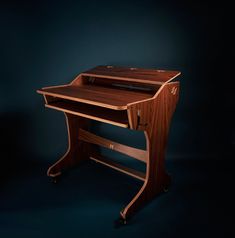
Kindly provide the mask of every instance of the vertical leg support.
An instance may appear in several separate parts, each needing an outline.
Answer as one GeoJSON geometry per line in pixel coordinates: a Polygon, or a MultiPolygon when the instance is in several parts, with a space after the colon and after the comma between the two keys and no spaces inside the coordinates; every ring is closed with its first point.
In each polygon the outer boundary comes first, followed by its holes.
{"type": "Polygon", "coordinates": [[[48,169],[47,174],[48,176],[52,177],[56,177],[60,175],[61,175],[62,171],[66,169],[75,165],[88,157],[87,152],[88,154],[88,144],[79,140],[79,129],[87,129],[88,125],[88,120],[84,118],[77,116],[71,114],[65,113],[67,127],[68,135],[68,147],[67,151],[61,159],[60,159],[48,169]]]}
{"type": "Polygon", "coordinates": [[[154,97],[153,101],[147,101],[133,105],[128,108],[128,115],[131,122],[132,129],[144,130],[146,141],[148,156],[146,166],[146,179],[143,185],[139,191],[125,208],[120,213],[122,218],[126,220],[130,217],[140,208],[157,195],[165,190],[170,184],[171,180],[165,169],[165,154],[167,142],[167,139],[171,118],[175,109],[178,100],[179,82],[165,84],[154,97]],[[139,115],[139,120],[136,119],[139,115]],[[143,115],[140,114],[144,111],[143,115]]]}

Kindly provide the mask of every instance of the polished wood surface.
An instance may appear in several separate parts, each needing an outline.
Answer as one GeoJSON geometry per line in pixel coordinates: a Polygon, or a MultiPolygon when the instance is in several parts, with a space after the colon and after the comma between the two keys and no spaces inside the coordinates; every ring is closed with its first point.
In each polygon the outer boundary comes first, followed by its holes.
{"type": "Polygon", "coordinates": [[[116,162],[109,158],[96,154],[92,154],[90,157],[90,159],[109,167],[123,173],[138,179],[142,181],[145,181],[145,174],[141,172],[131,168],[129,168],[116,162]]]}
{"type": "Polygon", "coordinates": [[[68,149],[64,156],[48,169],[48,176],[53,177],[58,177],[62,171],[74,166],[80,162],[86,160],[91,159],[104,165],[143,181],[143,185],[138,192],[120,212],[121,218],[125,220],[131,216],[149,201],[169,187],[171,180],[166,171],[165,164],[165,155],[170,124],[179,96],[179,82],[171,81],[181,73],[176,71],[150,70],[131,68],[125,68],[106,66],[100,66],[79,75],[68,85],[48,87],[37,91],[44,96],[46,107],[65,112],[69,137],[68,149]],[[90,120],[95,120],[132,130],[138,130],[144,132],[146,143],[146,150],[142,150],[118,143],[96,135],[89,131],[89,124],[90,120]],[[144,163],[146,167],[145,173],[127,167],[100,155],[97,150],[99,146],[107,148],[132,157],[144,163]]]}
{"type": "MultiPolygon", "coordinates": [[[[170,184],[170,177],[167,173],[165,167],[165,156],[167,141],[167,137],[169,130],[170,122],[178,100],[179,94],[179,82],[175,82],[164,85],[155,96],[153,100],[145,102],[146,113],[150,113],[148,117],[145,114],[143,117],[143,122],[140,118],[140,122],[147,124],[143,127],[139,128],[138,125],[136,126],[137,130],[144,130],[145,135],[147,144],[147,148],[148,154],[146,166],[146,179],[143,185],[140,190],[136,195],[130,202],[120,213],[123,218],[126,219],[131,216],[148,201],[154,198],[158,194],[162,192],[167,189],[170,184]],[[151,119],[146,121],[145,118],[151,118],[151,119]]],[[[139,107],[135,104],[129,106],[128,110],[130,110],[130,120],[132,120],[132,115],[138,115],[139,108],[143,108],[143,104],[139,107]]]]}
{"type": "Polygon", "coordinates": [[[61,100],[57,101],[54,101],[44,105],[48,108],[49,108],[79,116],[98,121],[106,123],[125,128],[128,128],[129,124],[128,123],[128,119],[126,111],[120,110],[113,110],[96,106],[92,106],[88,104],[79,103],[71,101],[65,100],[61,100]]]}
{"type": "Polygon", "coordinates": [[[86,84],[100,86],[117,89],[124,90],[128,90],[134,92],[143,92],[148,93],[152,95],[154,95],[156,91],[160,88],[161,85],[152,84],[139,82],[131,81],[125,79],[125,80],[114,79],[110,78],[106,78],[91,76],[82,76],[71,83],[73,84],[71,85],[76,85],[76,81],[80,81],[80,86],[82,81],[83,84],[86,84]]]}
{"type": "Polygon", "coordinates": [[[116,151],[124,154],[134,158],[143,162],[146,162],[147,158],[147,152],[144,150],[139,149],[128,146],[112,141],[96,135],[87,131],[80,129],[79,134],[79,140],[83,141],[97,145],[116,151]]]}
{"type": "Polygon", "coordinates": [[[104,87],[93,85],[83,85],[77,86],[67,85],[69,86],[55,87],[51,87],[39,90],[38,89],[38,93],[39,93],[56,97],[89,104],[99,106],[116,110],[124,110],[127,108],[127,104],[130,103],[146,99],[152,97],[152,95],[146,92],[139,92],[128,90],[123,90],[114,88],[104,87]]]}
{"type": "Polygon", "coordinates": [[[65,113],[67,127],[68,135],[68,147],[67,151],[64,155],[63,157],[50,167],[49,168],[47,172],[47,175],[51,177],[56,177],[60,175],[61,175],[62,171],[66,170],[66,169],[71,167],[88,158],[89,144],[86,144],[76,139],[79,137],[79,128],[88,129],[89,125],[89,120],[88,122],[85,118],[76,116],[68,113],[65,113]]]}
{"type": "Polygon", "coordinates": [[[173,79],[179,75],[180,75],[180,71],[173,71],[157,69],[150,69],[134,68],[130,68],[111,66],[98,66],[94,68],[87,71],[81,74],[83,75],[108,78],[115,79],[124,80],[128,80],[136,82],[148,83],[155,84],[162,84],[167,82],[173,79]]]}

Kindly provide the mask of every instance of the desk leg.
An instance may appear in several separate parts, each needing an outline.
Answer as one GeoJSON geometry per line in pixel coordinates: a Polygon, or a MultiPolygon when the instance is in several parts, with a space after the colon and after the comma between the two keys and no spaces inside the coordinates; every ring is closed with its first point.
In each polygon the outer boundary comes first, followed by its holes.
{"type": "Polygon", "coordinates": [[[87,129],[88,125],[88,120],[84,118],[77,116],[71,114],[65,113],[68,135],[68,147],[67,151],[61,159],[60,159],[48,169],[47,174],[49,176],[54,178],[60,175],[61,175],[62,171],[67,169],[75,165],[79,162],[89,157],[87,155],[88,149],[88,144],[81,141],[79,141],[79,130],[80,128],[85,129],[87,129]]]}
{"type": "MultiPolygon", "coordinates": [[[[138,209],[154,198],[158,194],[167,190],[170,184],[171,180],[165,169],[165,154],[167,142],[168,132],[169,132],[170,122],[178,100],[179,85],[178,81],[167,85],[163,88],[154,100],[151,105],[147,105],[148,101],[143,103],[143,105],[138,105],[139,109],[144,110],[150,106],[151,112],[148,117],[152,119],[146,122],[144,117],[142,120],[147,123],[144,133],[145,133],[147,151],[148,153],[146,164],[146,178],[144,183],[140,190],[127,206],[121,211],[121,217],[125,220],[129,217],[133,215],[138,209]]],[[[129,108],[132,121],[139,121],[134,119],[136,118],[138,108],[133,106],[129,108]]],[[[133,128],[137,128],[134,125],[133,128]]]]}
{"type": "Polygon", "coordinates": [[[164,166],[164,159],[165,149],[166,145],[165,140],[155,140],[155,137],[153,140],[149,140],[149,136],[147,132],[145,132],[147,143],[148,157],[146,165],[146,179],[143,185],[139,191],[131,201],[120,213],[122,219],[126,220],[131,217],[134,213],[142,207],[148,202],[152,200],[155,196],[162,192],[166,191],[169,186],[171,181],[170,177],[167,173],[164,166]],[[155,147],[154,145],[155,142],[155,147]]]}

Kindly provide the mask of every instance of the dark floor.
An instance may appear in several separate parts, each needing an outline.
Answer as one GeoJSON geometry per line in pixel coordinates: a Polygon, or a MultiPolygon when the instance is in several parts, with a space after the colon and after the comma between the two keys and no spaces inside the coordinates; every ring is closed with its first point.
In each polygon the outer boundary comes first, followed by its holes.
{"type": "Polygon", "coordinates": [[[119,211],[131,199],[141,186],[140,182],[98,164],[91,162],[71,171],[62,178],[58,184],[53,184],[45,173],[48,164],[19,165],[18,169],[3,173],[0,185],[0,238],[17,237],[101,237],[156,237],[160,238],[171,237],[232,237],[234,217],[232,213],[232,206],[233,202],[232,195],[232,168],[228,159],[221,161],[209,159],[176,159],[167,161],[167,167],[173,178],[173,183],[168,193],[159,196],[138,213],[127,225],[117,229],[114,225],[114,220],[118,218],[119,211]]]}

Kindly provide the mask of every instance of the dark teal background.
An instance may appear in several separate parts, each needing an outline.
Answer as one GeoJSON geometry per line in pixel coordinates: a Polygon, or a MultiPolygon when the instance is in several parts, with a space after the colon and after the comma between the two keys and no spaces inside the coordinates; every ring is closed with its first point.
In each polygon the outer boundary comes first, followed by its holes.
{"type": "MultiPolygon", "coordinates": [[[[225,236],[230,224],[230,199],[222,193],[230,190],[232,178],[232,162],[234,147],[233,113],[234,109],[233,93],[228,80],[231,76],[228,67],[233,52],[228,35],[232,28],[227,3],[220,3],[177,1],[73,1],[2,1],[0,12],[1,40],[1,73],[0,96],[1,161],[0,202],[0,237],[7,237],[142,237],[194,237],[225,236]],[[97,165],[89,164],[70,172],[57,186],[52,185],[46,176],[46,168],[64,153],[67,147],[67,132],[63,113],[43,108],[43,97],[35,93],[41,87],[69,83],[78,73],[98,65],[113,65],[178,70],[182,72],[180,98],[170,131],[167,155],[167,168],[173,175],[173,186],[168,194],[160,196],[134,217],[131,224],[119,230],[113,229],[112,222],[118,215],[119,211],[139,189],[141,184],[132,179],[97,165]]],[[[139,147],[144,147],[143,135],[100,123],[93,123],[93,130],[109,138],[139,147]]]]}

